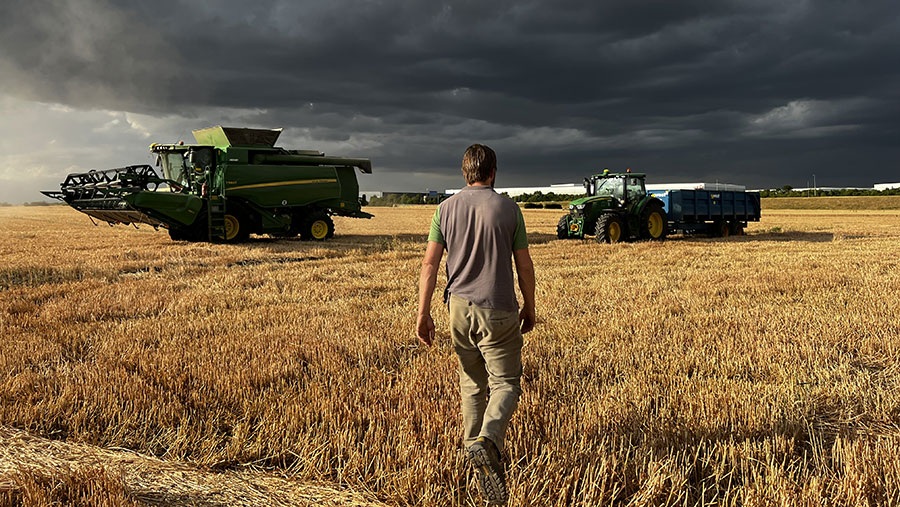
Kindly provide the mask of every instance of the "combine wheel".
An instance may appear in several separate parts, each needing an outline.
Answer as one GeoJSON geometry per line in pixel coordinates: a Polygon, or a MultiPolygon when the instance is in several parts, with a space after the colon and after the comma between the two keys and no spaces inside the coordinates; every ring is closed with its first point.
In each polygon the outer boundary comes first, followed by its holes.
{"type": "Polygon", "coordinates": [[[225,241],[229,243],[236,243],[245,242],[249,237],[249,221],[244,214],[237,212],[232,212],[228,211],[224,217],[225,229],[225,241]]]}
{"type": "Polygon", "coordinates": [[[619,216],[612,214],[604,214],[597,220],[596,227],[596,241],[600,243],[618,243],[624,241],[627,235],[623,221],[619,216]]]}
{"type": "Polygon", "coordinates": [[[315,213],[307,218],[302,227],[300,233],[302,239],[322,241],[326,239],[331,238],[334,234],[334,224],[331,218],[327,215],[323,213],[315,213]]]}
{"type": "Polygon", "coordinates": [[[640,235],[641,239],[658,240],[663,240],[667,233],[667,222],[665,212],[659,202],[649,202],[641,213],[640,224],[640,235]]]}
{"type": "Polygon", "coordinates": [[[183,229],[175,227],[169,227],[168,232],[171,240],[176,241],[189,241],[189,236],[188,232],[183,229]]]}
{"type": "Polygon", "coordinates": [[[202,232],[198,227],[197,222],[193,225],[181,227],[175,226],[170,226],[168,229],[169,236],[174,241],[184,241],[195,242],[205,240],[205,228],[202,232]]]}
{"type": "Polygon", "coordinates": [[[569,239],[568,226],[568,214],[560,218],[558,222],[557,229],[557,235],[558,239],[569,239]]]}

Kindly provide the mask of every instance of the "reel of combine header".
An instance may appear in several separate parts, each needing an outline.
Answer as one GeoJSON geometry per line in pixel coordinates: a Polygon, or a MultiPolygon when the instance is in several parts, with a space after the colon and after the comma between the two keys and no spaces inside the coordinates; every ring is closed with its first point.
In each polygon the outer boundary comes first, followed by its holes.
{"type": "Polygon", "coordinates": [[[94,170],[83,173],[70,173],[60,187],[60,191],[42,191],[45,195],[65,202],[74,208],[96,219],[113,224],[147,223],[155,227],[163,225],[162,221],[155,219],[140,211],[133,208],[124,197],[137,192],[158,190],[160,183],[177,184],[160,179],[154,169],[148,165],[135,165],[100,171],[94,170]]]}

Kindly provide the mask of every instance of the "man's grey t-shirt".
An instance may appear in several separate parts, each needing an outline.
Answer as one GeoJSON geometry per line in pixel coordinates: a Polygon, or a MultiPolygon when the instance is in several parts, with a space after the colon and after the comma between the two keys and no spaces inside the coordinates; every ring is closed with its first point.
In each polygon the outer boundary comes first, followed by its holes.
{"type": "Polygon", "coordinates": [[[429,240],[444,244],[447,250],[447,291],[467,300],[480,307],[508,311],[516,311],[518,306],[514,289],[512,251],[528,247],[524,221],[519,206],[508,198],[497,194],[490,186],[468,186],[440,204],[433,217],[429,240]]]}

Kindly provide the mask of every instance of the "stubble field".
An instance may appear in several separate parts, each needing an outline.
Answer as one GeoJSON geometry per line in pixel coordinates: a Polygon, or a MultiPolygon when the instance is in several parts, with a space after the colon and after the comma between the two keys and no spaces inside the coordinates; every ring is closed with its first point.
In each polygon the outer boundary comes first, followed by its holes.
{"type": "MultiPolygon", "coordinates": [[[[325,243],[261,238],[241,246],[172,242],[162,230],[93,227],[87,217],[65,207],[46,208],[0,208],[0,425],[59,440],[130,450],[215,470],[266,469],[291,478],[337,484],[398,505],[480,505],[476,488],[460,454],[456,361],[447,339],[447,313],[436,296],[433,313],[439,334],[435,348],[417,346],[414,333],[418,271],[432,208],[373,208],[374,220],[336,219],[337,237],[325,243]]],[[[559,210],[524,210],[536,270],[538,327],[525,338],[523,395],[508,436],[511,505],[658,505],[897,504],[900,500],[900,211],[801,211],[764,209],[763,222],[751,225],[746,236],[718,239],[677,236],[664,242],[611,245],[554,239],[559,210]]]]}

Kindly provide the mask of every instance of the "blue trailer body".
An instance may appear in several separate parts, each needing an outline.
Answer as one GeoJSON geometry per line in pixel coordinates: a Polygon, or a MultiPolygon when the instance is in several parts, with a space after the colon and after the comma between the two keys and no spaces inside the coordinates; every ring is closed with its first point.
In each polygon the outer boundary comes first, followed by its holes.
{"type": "Polygon", "coordinates": [[[646,193],[662,200],[667,217],[669,231],[698,232],[711,230],[715,228],[721,229],[724,224],[731,227],[731,232],[736,233],[752,221],[760,221],[760,196],[758,192],[733,191],[691,190],[677,189],[679,190],[653,190],[646,193]]]}

